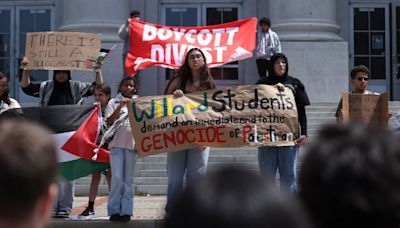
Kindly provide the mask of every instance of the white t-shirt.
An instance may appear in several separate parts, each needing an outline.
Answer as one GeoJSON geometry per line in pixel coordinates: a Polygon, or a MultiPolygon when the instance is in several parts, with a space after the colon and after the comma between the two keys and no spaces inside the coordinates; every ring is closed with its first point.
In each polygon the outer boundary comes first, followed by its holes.
{"type": "MultiPolygon", "coordinates": [[[[124,122],[117,130],[115,133],[113,140],[110,142],[109,147],[110,149],[114,147],[125,148],[133,150],[134,148],[134,141],[129,122],[129,118],[127,118],[124,122]]],[[[106,109],[106,118],[110,117],[114,112],[119,105],[119,103],[116,103],[116,99],[114,98],[109,101],[109,102],[106,109]]],[[[121,108],[121,112],[126,111],[127,113],[127,107],[125,106],[121,108]]]]}
{"type": "Polygon", "coordinates": [[[9,98],[11,102],[9,106],[7,103],[3,102],[0,101],[0,109],[2,110],[13,109],[20,108],[20,106],[18,102],[14,99],[13,98],[9,98]]]}

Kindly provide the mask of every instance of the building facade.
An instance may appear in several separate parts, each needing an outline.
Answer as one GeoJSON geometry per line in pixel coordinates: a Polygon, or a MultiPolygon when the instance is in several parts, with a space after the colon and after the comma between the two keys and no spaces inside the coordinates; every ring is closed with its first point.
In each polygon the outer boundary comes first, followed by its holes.
{"type": "MultiPolygon", "coordinates": [[[[104,79],[115,91],[123,73],[122,66],[122,56],[123,42],[119,38],[117,33],[119,26],[125,23],[131,9],[140,10],[142,20],[157,24],[176,26],[194,26],[218,24],[251,17],[269,17],[272,22],[272,29],[278,33],[282,44],[282,52],[289,56],[289,74],[299,78],[304,82],[312,102],[331,102],[340,100],[341,92],[349,90],[349,71],[354,65],[363,64],[369,67],[371,71],[370,89],[379,92],[388,92],[392,100],[400,100],[400,87],[399,62],[400,43],[396,40],[400,32],[400,0],[281,0],[277,1],[269,0],[119,0],[0,0],[0,70],[10,76],[11,96],[16,98],[22,103],[36,103],[34,98],[26,96],[19,88],[19,62],[24,54],[26,32],[51,30],[102,33],[102,47],[107,48],[119,44],[106,60],[102,68],[104,79]]],[[[218,87],[252,84],[258,79],[255,57],[211,69],[218,87]]],[[[158,66],[140,71],[140,95],[147,96],[162,94],[172,71],[158,66]]],[[[94,80],[94,72],[73,72],[72,77],[77,80],[88,81],[94,80]]],[[[41,81],[52,77],[51,72],[35,70],[32,74],[35,81],[41,81]]]]}

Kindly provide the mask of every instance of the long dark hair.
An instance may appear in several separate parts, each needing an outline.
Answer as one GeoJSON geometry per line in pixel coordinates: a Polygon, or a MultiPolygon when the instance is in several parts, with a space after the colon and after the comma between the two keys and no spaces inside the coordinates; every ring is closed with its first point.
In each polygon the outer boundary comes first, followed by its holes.
{"type": "MultiPolygon", "coordinates": [[[[11,101],[9,97],[9,89],[7,85],[7,90],[2,94],[0,96],[0,101],[2,101],[9,105],[11,104],[11,101]]],[[[4,73],[0,72],[0,80],[5,79],[7,82],[8,85],[8,79],[5,75],[4,73]]]]}
{"type": "MultiPolygon", "coordinates": [[[[200,77],[200,87],[211,89],[215,88],[215,84],[210,72],[209,67],[208,69],[206,58],[203,52],[198,48],[192,48],[187,52],[184,63],[179,69],[176,76],[181,78],[180,79],[180,83],[179,88],[180,89],[185,92],[186,85],[189,83],[193,83],[193,77],[191,68],[189,66],[189,56],[191,52],[195,51],[199,51],[204,59],[204,63],[205,63],[201,70],[200,77]]],[[[172,78],[171,81],[173,80],[172,78]]]]}

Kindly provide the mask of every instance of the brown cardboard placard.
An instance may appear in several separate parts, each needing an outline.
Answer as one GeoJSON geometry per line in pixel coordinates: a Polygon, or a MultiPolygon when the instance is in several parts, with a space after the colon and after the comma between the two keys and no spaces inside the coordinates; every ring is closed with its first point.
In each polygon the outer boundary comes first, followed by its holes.
{"type": "Polygon", "coordinates": [[[346,93],[342,93],[342,102],[343,119],[344,123],[361,123],[366,125],[373,124],[377,124],[383,126],[388,126],[388,97],[386,93],[380,95],[374,94],[364,94],[346,93]]]}
{"type": "Polygon", "coordinates": [[[275,88],[267,85],[253,85],[251,86],[242,86],[211,90],[190,94],[177,98],[171,95],[144,97],[133,100],[132,107],[128,108],[130,122],[137,152],[139,156],[144,156],[166,152],[176,151],[201,146],[225,147],[260,146],[294,146],[294,141],[299,135],[299,126],[296,106],[294,97],[290,89],[280,92],[275,88]]]}
{"type": "Polygon", "coordinates": [[[32,32],[26,34],[26,43],[25,56],[29,58],[30,62],[24,69],[31,70],[83,70],[90,71],[94,68],[87,65],[88,60],[96,60],[99,55],[99,51],[101,47],[101,35],[97,34],[73,32],[32,32]]]}

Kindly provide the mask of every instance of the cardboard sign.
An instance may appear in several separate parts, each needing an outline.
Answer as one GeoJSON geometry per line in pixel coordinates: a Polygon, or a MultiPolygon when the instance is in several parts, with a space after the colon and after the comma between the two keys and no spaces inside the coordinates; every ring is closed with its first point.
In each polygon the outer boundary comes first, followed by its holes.
{"type": "Polygon", "coordinates": [[[93,70],[93,67],[87,66],[87,60],[97,60],[101,46],[101,35],[99,34],[82,33],[74,32],[33,32],[31,33],[27,33],[26,38],[26,43],[25,56],[30,59],[30,63],[24,68],[30,70],[37,70],[41,69],[48,70],[93,70]]]}
{"type": "Polygon", "coordinates": [[[240,60],[251,57],[255,47],[257,18],[252,18],[223,24],[209,26],[195,27],[177,27],[158,25],[136,20],[130,20],[130,44],[131,48],[127,54],[126,63],[126,70],[129,75],[133,75],[141,69],[147,68],[156,65],[164,67],[176,69],[184,63],[186,54],[190,49],[195,47],[199,48],[204,52],[208,66],[210,68],[222,65],[226,63],[240,60]]]}
{"type": "Polygon", "coordinates": [[[360,123],[368,125],[369,124],[378,124],[382,126],[388,126],[388,99],[387,92],[381,95],[365,94],[361,94],[343,93],[342,96],[343,108],[342,106],[343,116],[343,121],[346,123],[360,123]]]}
{"type": "Polygon", "coordinates": [[[211,90],[190,94],[186,94],[178,99],[172,95],[145,97],[133,100],[132,107],[128,109],[130,122],[137,152],[139,156],[144,156],[166,152],[176,151],[201,146],[225,147],[260,146],[293,146],[295,139],[299,137],[299,127],[297,111],[294,97],[290,89],[280,92],[275,88],[267,85],[255,85],[251,86],[242,86],[211,90]]]}

